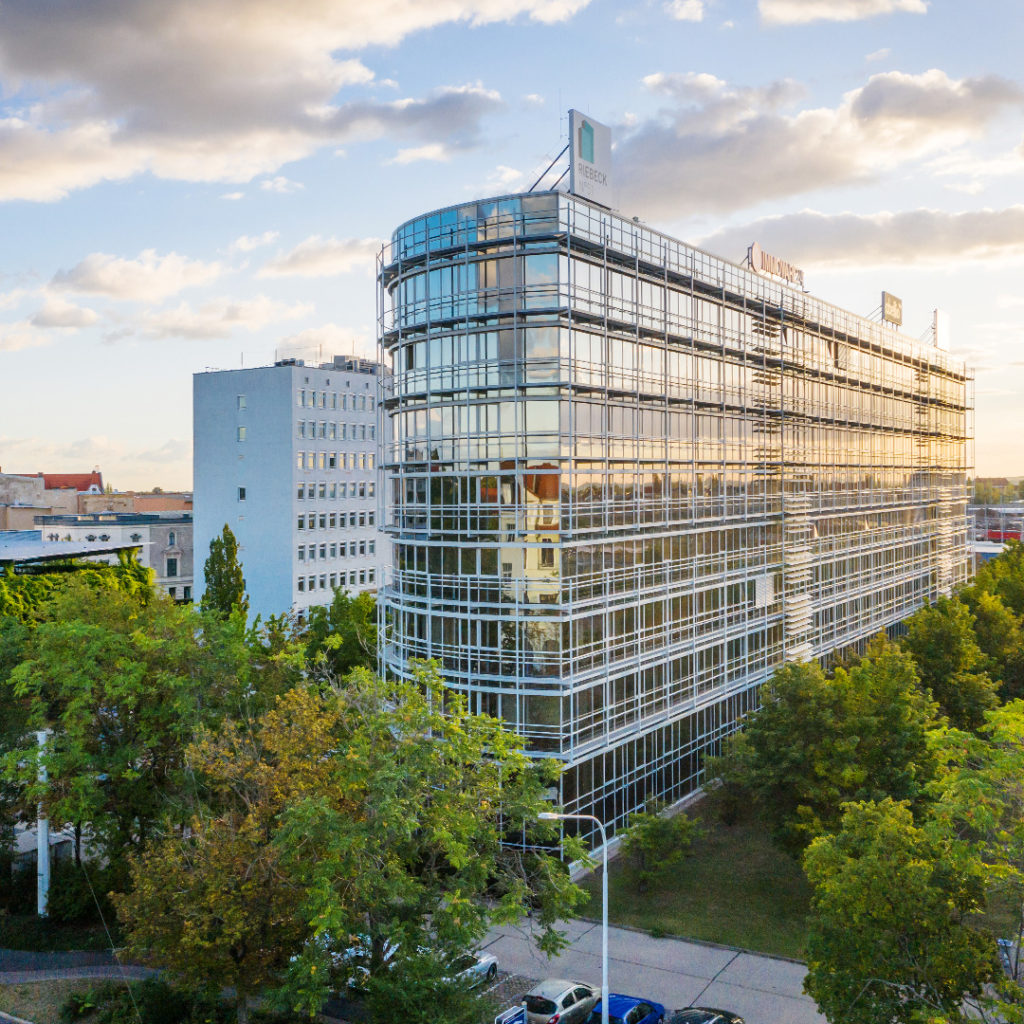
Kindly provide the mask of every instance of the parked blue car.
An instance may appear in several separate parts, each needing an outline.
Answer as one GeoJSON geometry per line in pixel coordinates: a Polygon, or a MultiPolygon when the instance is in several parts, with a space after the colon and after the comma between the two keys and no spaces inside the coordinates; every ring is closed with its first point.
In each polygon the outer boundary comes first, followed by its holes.
{"type": "MultiPolygon", "coordinates": [[[[661,1024],[666,1014],[665,1006],[655,1001],[616,993],[609,994],[608,1017],[609,1024],[661,1024]]],[[[586,1024],[602,1024],[602,1006],[600,999],[592,1010],[586,1024]]]]}

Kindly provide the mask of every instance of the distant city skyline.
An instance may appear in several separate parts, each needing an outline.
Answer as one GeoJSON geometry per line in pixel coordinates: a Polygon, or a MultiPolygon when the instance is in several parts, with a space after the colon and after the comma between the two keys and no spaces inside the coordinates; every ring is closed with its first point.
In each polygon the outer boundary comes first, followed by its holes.
{"type": "Polygon", "coordinates": [[[392,226],[424,210],[528,187],[565,142],[570,106],[612,125],[615,204],[623,213],[737,262],[752,241],[802,269],[811,293],[866,315],[886,289],[903,299],[906,334],[924,335],[936,306],[950,313],[952,349],[977,371],[976,464],[980,476],[1024,475],[1024,295],[1019,284],[1024,246],[1024,85],[1018,65],[1024,29],[1016,0],[981,0],[971,5],[925,0],[674,0],[629,4],[598,0],[458,0],[436,5],[399,0],[371,7],[348,1],[284,6],[265,0],[119,0],[101,5],[7,0],[0,9],[0,287],[0,365],[6,386],[0,412],[0,464],[5,472],[101,470],[117,489],[191,488],[192,372],[266,365],[277,357],[375,353],[374,255],[392,226]]]}

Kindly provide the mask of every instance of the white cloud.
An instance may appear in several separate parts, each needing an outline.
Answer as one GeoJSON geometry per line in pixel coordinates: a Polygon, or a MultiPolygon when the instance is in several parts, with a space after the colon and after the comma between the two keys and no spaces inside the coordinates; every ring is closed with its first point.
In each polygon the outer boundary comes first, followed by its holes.
{"type": "Polygon", "coordinates": [[[865,60],[868,62],[875,62],[887,58],[891,53],[891,49],[887,47],[886,48],[882,48],[866,55],[865,60]]]}
{"type": "Polygon", "coordinates": [[[383,243],[377,238],[350,239],[324,238],[316,234],[304,240],[287,253],[280,254],[260,270],[258,277],[302,276],[313,277],[333,276],[359,269],[374,272],[376,256],[383,243]]]}
{"type": "Polygon", "coordinates": [[[253,236],[243,235],[236,239],[228,248],[228,253],[249,252],[266,245],[273,243],[279,236],[279,231],[268,230],[259,235],[253,236]]]}
{"type": "Polygon", "coordinates": [[[366,47],[397,44],[409,34],[447,23],[489,24],[521,17],[548,24],[566,20],[589,0],[384,0],[376,5],[357,0],[317,0],[313,3],[283,4],[276,0],[112,0],[106,3],[62,3],[59,14],[36,0],[5,0],[0,28],[0,85],[10,115],[0,120],[0,199],[52,200],[102,181],[123,180],[148,170],[158,177],[195,181],[247,182],[320,149],[388,135],[407,148],[439,141],[456,150],[477,144],[482,119],[501,107],[500,97],[479,86],[439,89],[427,96],[383,102],[372,93],[374,73],[352,53],[366,47]]]}
{"type": "Polygon", "coordinates": [[[419,147],[400,149],[394,157],[385,162],[389,164],[406,164],[423,161],[447,162],[452,155],[442,143],[429,143],[419,147]]]}
{"type": "Polygon", "coordinates": [[[376,358],[376,341],[371,333],[329,323],[321,326],[305,329],[282,340],[277,347],[278,358],[291,357],[317,361],[321,359],[328,360],[335,355],[355,355],[365,358],[376,358]]]}
{"type": "Polygon", "coordinates": [[[56,290],[104,295],[115,299],[152,302],[159,301],[188,287],[207,284],[219,277],[223,269],[220,263],[209,263],[189,259],[172,252],[159,257],[154,249],[145,250],[134,260],[120,258],[106,253],[92,253],[70,270],[57,272],[49,286],[56,290]]]}
{"type": "Polygon", "coordinates": [[[929,0],[758,0],[758,7],[762,20],[767,24],[804,24],[817,21],[828,21],[849,22],[899,12],[923,14],[927,12],[929,0]]]}
{"type": "Polygon", "coordinates": [[[0,309],[9,309],[14,308],[23,302],[25,298],[29,296],[33,293],[23,288],[16,288],[9,292],[0,293],[0,309]]]}
{"type": "Polygon", "coordinates": [[[764,219],[714,233],[700,241],[702,247],[732,259],[740,259],[751,242],[756,240],[766,249],[785,254],[788,260],[807,267],[841,267],[931,265],[948,267],[959,262],[1017,259],[1024,257],[1024,204],[999,210],[990,209],[955,213],[926,209],[870,215],[847,213],[832,215],[809,211],[764,219]]]}
{"type": "Polygon", "coordinates": [[[543,107],[546,102],[545,97],[537,93],[530,93],[523,96],[523,101],[526,106],[537,108],[543,107]]]}
{"type": "Polygon", "coordinates": [[[240,191],[233,192],[222,194],[220,198],[225,200],[236,201],[243,199],[245,194],[240,191]]]}
{"type": "Polygon", "coordinates": [[[484,183],[466,186],[465,191],[476,196],[498,195],[521,191],[529,186],[536,177],[537,172],[534,171],[532,178],[528,181],[522,172],[514,168],[504,165],[500,165],[489,173],[484,183]]]}
{"type": "Polygon", "coordinates": [[[12,352],[35,347],[40,347],[50,343],[51,337],[46,331],[36,327],[28,320],[23,320],[8,324],[0,323],[0,351],[12,352]]]}
{"type": "Polygon", "coordinates": [[[206,302],[195,308],[182,301],[176,308],[148,312],[139,317],[132,329],[120,332],[120,336],[130,333],[139,333],[154,339],[179,338],[191,340],[207,340],[228,338],[237,330],[256,331],[273,323],[296,319],[311,314],[313,306],[303,303],[288,305],[260,296],[251,300],[237,300],[222,298],[206,302]]]}
{"type": "Polygon", "coordinates": [[[283,176],[278,176],[263,181],[259,184],[261,189],[282,194],[289,194],[300,190],[304,187],[301,183],[293,181],[283,176]]]}
{"type": "Polygon", "coordinates": [[[801,92],[795,83],[783,80],[758,88],[734,87],[710,74],[656,73],[643,79],[651,91],[666,97],[668,105],[655,117],[639,124],[622,138],[616,149],[617,175],[622,184],[623,208],[646,217],[664,218],[702,212],[739,209],[760,202],[834,186],[867,182],[908,163],[955,148],[979,136],[1005,109],[1024,107],[1024,95],[1019,85],[995,76],[954,80],[938,69],[915,75],[891,72],[872,75],[864,85],[845,94],[837,106],[785,112],[801,92]]]}
{"type": "Polygon", "coordinates": [[[43,328],[79,328],[93,325],[99,320],[98,314],[93,310],[70,303],[56,296],[50,296],[43,307],[30,317],[30,322],[33,326],[43,328]]]}
{"type": "Polygon", "coordinates": [[[676,20],[700,22],[704,16],[704,0],[671,0],[666,5],[666,11],[676,20]]]}

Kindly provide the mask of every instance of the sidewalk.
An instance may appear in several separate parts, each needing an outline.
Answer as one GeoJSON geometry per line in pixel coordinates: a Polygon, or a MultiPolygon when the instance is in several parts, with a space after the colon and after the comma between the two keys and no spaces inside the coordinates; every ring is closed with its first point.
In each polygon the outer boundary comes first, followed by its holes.
{"type": "MultiPolygon", "coordinates": [[[[617,927],[609,927],[609,990],[653,999],[673,1010],[694,1004],[721,1007],[742,1015],[747,1024],[825,1024],[813,1001],[801,991],[806,968],[800,963],[724,947],[669,938],[655,939],[645,933],[617,927]]],[[[482,946],[499,959],[499,969],[533,978],[564,977],[601,986],[601,926],[588,921],[569,921],[562,926],[572,944],[559,956],[549,961],[530,941],[529,926],[493,928],[482,946]]]]}

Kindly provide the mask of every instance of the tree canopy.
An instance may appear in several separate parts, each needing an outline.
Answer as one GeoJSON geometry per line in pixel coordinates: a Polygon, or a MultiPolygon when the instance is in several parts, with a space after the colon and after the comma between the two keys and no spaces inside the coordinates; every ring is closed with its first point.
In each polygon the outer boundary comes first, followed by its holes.
{"type": "Polygon", "coordinates": [[[803,864],[813,889],[805,988],[831,1023],[841,1024],[907,1024],[938,1016],[953,1021],[967,1020],[962,1011],[965,996],[977,1001],[986,982],[998,975],[993,938],[972,923],[972,917],[984,907],[984,885],[979,863],[968,846],[932,827],[916,825],[907,804],[887,799],[877,803],[869,801],[847,804],[837,833],[818,836],[807,850],[803,864]]]}
{"type": "Polygon", "coordinates": [[[997,704],[996,685],[985,672],[985,659],[974,633],[975,620],[968,607],[957,599],[940,597],[934,605],[926,606],[909,618],[907,633],[900,643],[914,658],[922,684],[937,702],[954,727],[975,730],[982,725],[985,712],[997,704]]]}
{"type": "Polygon", "coordinates": [[[848,670],[839,668],[830,680],[817,662],[785,665],[762,690],[762,707],[746,721],[746,729],[727,740],[724,756],[711,764],[710,773],[754,802],[778,844],[796,854],[818,834],[838,828],[843,802],[889,796],[919,804],[937,763],[928,748],[927,733],[935,718],[935,705],[920,692],[911,658],[893,644],[876,639],[862,662],[848,670]]]}
{"type": "Polygon", "coordinates": [[[344,987],[352,968],[342,954],[353,945],[366,945],[370,1005],[380,1008],[375,1020],[391,1020],[383,1011],[396,980],[385,968],[385,948],[397,945],[393,970],[415,972],[426,950],[441,963],[476,945],[491,922],[518,919],[528,899],[539,900],[540,947],[553,951],[562,943],[554,924],[584,898],[556,859],[501,843],[511,836],[551,840],[553,828],[537,819],[550,779],[497,720],[469,713],[463,698],[444,689],[433,665],[417,665],[414,681],[386,683],[359,668],[334,689],[297,688],[278,698],[273,708],[251,723],[226,722],[189,747],[188,764],[197,785],[194,812],[186,830],[172,830],[131,861],[134,886],[117,906],[134,948],[188,981],[233,987],[241,994],[272,986],[289,1008],[315,1014],[330,990],[344,987]]]}

